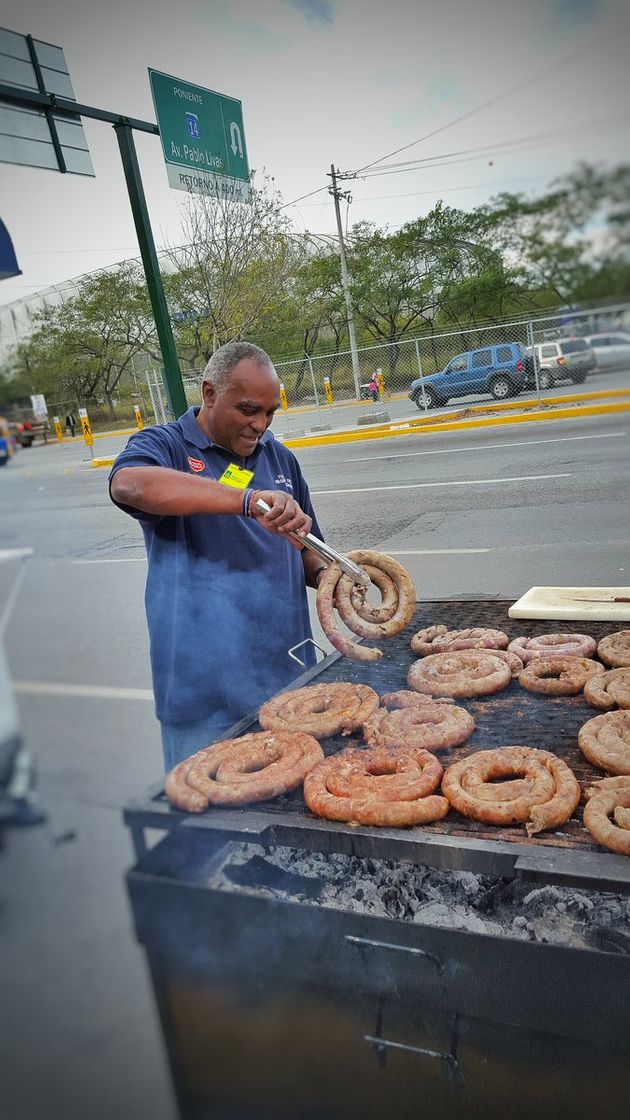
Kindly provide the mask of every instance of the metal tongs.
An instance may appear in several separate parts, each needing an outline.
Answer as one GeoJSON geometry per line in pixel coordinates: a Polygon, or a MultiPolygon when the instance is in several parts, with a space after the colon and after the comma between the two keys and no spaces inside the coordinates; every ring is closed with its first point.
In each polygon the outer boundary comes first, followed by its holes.
{"type": "MultiPolygon", "coordinates": [[[[320,557],[328,565],[337,562],[344,573],[350,576],[356,584],[366,589],[370,586],[370,579],[367,573],[359,566],[310,533],[303,537],[292,531],[286,534],[320,557]]],[[[257,498],[255,504],[256,509],[262,513],[269,513],[271,508],[263,499],[257,498]]]]}

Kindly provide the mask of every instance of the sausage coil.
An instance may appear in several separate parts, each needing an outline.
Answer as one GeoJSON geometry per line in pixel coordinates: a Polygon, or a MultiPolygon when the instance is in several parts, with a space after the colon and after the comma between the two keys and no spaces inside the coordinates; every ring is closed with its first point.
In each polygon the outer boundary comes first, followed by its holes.
{"type": "Polygon", "coordinates": [[[478,752],[447,768],[442,784],[442,791],[454,807],[465,816],[481,822],[502,826],[525,823],[529,837],[544,829],[557,828],[568,820],[576,809],[580,799],[580,787],[574,774],[564,762],[549,752],[523,746],[512,746],[478,752]],[[493,784],[502,779],[509,779],[505,784],[493,784]]]}
{"type": "Polygon", "coordinates": [[[434,755],[420,749],[390,750],[383,748],[373,748],[365,750],[351,750],[326,758],[311,770],[304,781],[304,800],[314,814],[327,819],[361,825],[384,827],[403,827],[428,823],[443,818],[449,811],[448,799],[435,794],[444,770],[434,755]]]}
{"type": "Polygon", "coordinates": [[[317,592],[316,605],[322,629],[335,649],[351,659],[362,661],[375,661],[382,659],[382,651],[374,647],[362,646],[340,630],[335,619],[335,606],[341,619],[353,634],[371,640],[383,641],[395,636],[407,627],[415,612],[415,589],[409,573],[394,559],[378,552],[367,550],[355,550],[348,553],[348,558],[364,568],[382,595],[380,606],[373,607],[365,601],[365,593],[343,572],[337,563],[331,564],[320,579],[317,592]]]}
{"type": "Polygon", "coordinates": [[[300,785],[308,771],[323,758],[323,751],[316,739],[306,733],[251,733],[237,739],[220,741],[200,751],[174,768],[167,777],[165,791],[172,806],[188,812],[204,812],[210,804],[234,806],[269,799],[289,791],[300,785]]]}
{"type": "Polygon", "coordinates": [[[273,731],[301,731],[320,739],[339,734],[347,735],[362,728],[364,720],[379,707],[379,696],[370,686],[343,682],[332,683],[313,685],[283,693],[266,702],[261,708],[259,714],[259,723],[262,728],[273,731]]]}

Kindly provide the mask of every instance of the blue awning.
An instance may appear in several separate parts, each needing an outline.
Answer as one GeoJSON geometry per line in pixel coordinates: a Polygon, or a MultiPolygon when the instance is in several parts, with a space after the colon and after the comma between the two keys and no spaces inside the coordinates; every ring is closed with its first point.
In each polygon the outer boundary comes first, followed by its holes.
{"type": "Polygon", "coordinates": [[[0,279],[10,278],[22,274],[17,261],[11,238],[3,222],[0,219],[0,279]]]}

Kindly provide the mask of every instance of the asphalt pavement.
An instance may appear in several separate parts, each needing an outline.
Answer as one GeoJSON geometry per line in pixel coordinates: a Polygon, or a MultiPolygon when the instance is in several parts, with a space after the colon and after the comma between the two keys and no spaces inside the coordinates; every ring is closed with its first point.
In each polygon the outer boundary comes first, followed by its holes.
{"type": "MultiPolygon", "coordinates": [[[[4,548],[32,547],[6,636],[6,645],[26,742],[39,761],[41,799],[49,814],[45,826],[12,833],[0,858],[3,1116],[8,1120],[138,1118],[169,1120],[175,1115],[165,1056],[142,951],[136,946],[124,888],[124,873],[133,860],[131,848],[120,809],[160,776],[161,754],[152,700],[142,599],[146,567],[140,528],[109,503],[106,472],[90,468],[87,448],[78,442],[23,450],[0,475],[0,518],[4,548]]],[[[623,414],[465,432],[452,432],[300,450],[299,455],[326,538],[340,550],[367,546],[396,555],[412,574],[419,598],[516,598],[536,584],[630,584],[630,537],[627,496],[630,491],[630,417],[623,414]]],[[[98,441],[98,453],[115,453],[123,438],[98,441]]],[[[0,578],[0,603],[8,594],[8,573],[0,578]]]]}

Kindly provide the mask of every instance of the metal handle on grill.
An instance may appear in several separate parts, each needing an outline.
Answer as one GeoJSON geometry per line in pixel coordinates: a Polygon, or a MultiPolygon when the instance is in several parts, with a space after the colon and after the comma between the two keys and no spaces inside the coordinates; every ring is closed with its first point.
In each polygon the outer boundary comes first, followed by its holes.
{"type": "Polygon", "coordinates": [[[287,651],[289,656],[298,663],[301,667],[306,669],[306,663],[299,658],[296,654],[296,651],[302,647],[309,644],[314,646],[317,651],[322,655],[322,659],[325,659],[327,655],[325,650],[315,642],[312,638],[308,638],[292,647],[287,651]]]}
{"type": "Polygon", "coordinates": [[[376,948],[392,950],[407,953],[425,958],[433,964],[440,974],[443,972],[444,966],[441,960],[435,955],[417,947],[384,942],[360,937],[359,936],[347,934],[344,939],[349,943],[355,945],[360,949],[369,948],[376,948]]]}

